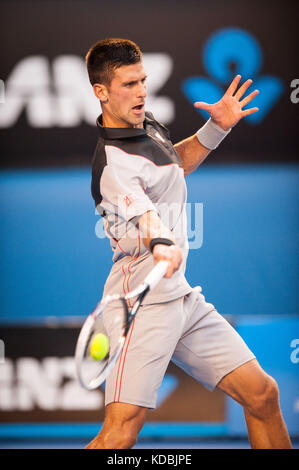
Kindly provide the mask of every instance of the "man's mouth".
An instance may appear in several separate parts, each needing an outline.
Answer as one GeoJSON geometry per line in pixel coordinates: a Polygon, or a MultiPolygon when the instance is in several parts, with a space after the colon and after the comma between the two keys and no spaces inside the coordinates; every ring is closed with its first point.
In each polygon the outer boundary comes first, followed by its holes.
{"type": "Polygon", "coordinates": [[[144,107],[144,103],[140,103],[142,104],[137,105],[132,108],[135,113],[140,113],[142,112],[144,107]]]}

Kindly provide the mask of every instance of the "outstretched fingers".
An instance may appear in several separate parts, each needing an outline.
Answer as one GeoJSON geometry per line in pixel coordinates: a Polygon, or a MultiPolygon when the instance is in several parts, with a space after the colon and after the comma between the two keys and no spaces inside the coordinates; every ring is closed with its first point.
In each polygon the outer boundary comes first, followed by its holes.
{"type": "Polygon", "coordinates": [[[242,108],[248,104],[259,92],[259,90],[255,90],[246,97],[241,101],[240,102],[241,108],[242,108]]]}
{"type": "Polygon", "coordinates": [[[238,86],[241,79],[241,75],[236,75],[236,76],[231,83],[226,91],[224,96],[232,96],[235,92],[238,86]]]}
{"type": "Polygon", "coordinates": [[[207,103],[203,102],[196,102],[192,105],[194,105],[194,107],[204,110],[208,111],[208,113],[211,107],[211,105],[207,103]]]}
{"type": "Polygon", "coordinates": [[[244,117],[250,115],[260,110],[259,109],[258,107],[257,107],[253,107],[255,108],[251,108],[247,110],[245,110],[241,112],[243,118],[244,117]]]}
{"type": "Polygon", "coordinates": [[[238,101],[239,101],[249,87],[252,83],[252,81],[253,80],[249,79],[247,80],[246,80],[240,88],[239,88],[234,96],[238,101]]]}

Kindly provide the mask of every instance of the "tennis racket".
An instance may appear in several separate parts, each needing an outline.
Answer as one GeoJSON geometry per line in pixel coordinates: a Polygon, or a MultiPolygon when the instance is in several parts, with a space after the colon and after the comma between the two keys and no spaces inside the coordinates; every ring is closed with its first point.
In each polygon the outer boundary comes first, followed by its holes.
{"type": "Polygon", "coordinates": [[[120,355],[131,325],[140,306],[147,293],[155,287],[166,273],[168,265],[168,261],[159,261],[147,276],[142,284],[132,291],[124,296],[117,294],[104,297],[86,319],[82,327],[77,341],[75,353],[75,360],[77,376],[81,385],[87,390],[91,390],[95,389],[101,385],[109,375],[120,355]],[[94,360],[91,355],[91,347],[94,337],[99,334],[114,340],[109,345],[106,355],[100,360],[94,360]]]}

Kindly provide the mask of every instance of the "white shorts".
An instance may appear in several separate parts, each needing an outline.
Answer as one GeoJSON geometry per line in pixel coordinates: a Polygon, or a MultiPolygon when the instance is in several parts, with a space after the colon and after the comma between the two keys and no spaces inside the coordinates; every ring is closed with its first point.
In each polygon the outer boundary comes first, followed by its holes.
{"type": "MultiPolygon", "coordinates": [[[[241,365],[255,358],[253,354],[240,336],[227,320],[217,312],[212,304],[206,302],[204,297],[201,293],[201,287],[195,287],[190,293],[185,296],[169,302],[141,306],[133,322],[129,332],[121,355],[112,372],[106,381],[105,396],[105,405],[114,402],[120,402],[133,404],[153,409],[156,405],[157,394],[170,360],[197,380],[211,392],[223,377],[241,365]]],[[[109,331],[111,346],[119,339],[113,336],[113,331],[109,331]]]]}

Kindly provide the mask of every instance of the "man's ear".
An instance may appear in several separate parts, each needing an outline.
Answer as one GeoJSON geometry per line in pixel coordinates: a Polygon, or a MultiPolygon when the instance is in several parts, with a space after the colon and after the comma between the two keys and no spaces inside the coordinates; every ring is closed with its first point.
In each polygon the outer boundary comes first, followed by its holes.
{"type": "Polygon", "coordinates": [[[107,102],[108,100],[108,91],[107,87],[103,84],[99,84],[97,83],[93,85],[93,88],[95,96],[102,102],[107,102]]]}

